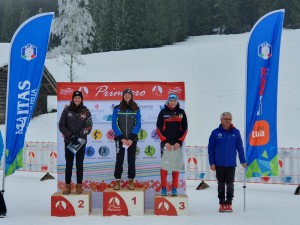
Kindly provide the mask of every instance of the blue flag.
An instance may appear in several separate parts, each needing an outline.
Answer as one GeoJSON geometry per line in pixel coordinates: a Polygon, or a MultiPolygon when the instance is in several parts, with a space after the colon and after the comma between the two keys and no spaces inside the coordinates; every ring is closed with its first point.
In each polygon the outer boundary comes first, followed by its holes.
{"type": "Polygon", "coordinates": [[[15,172],[16,169],[22,168],[22,158],[25,136],[32,114],[34,110],[40,87],[44,65],[50,34],[51,25],[54,13],[43,13],[30,18],[21,25],[15,33],[11,42],[10,55],[10,59],[8,67],[7,103],[6,118],[6,156],[5,175],[7,176],[15,172]]]}
{"type": "Polygon", "coordinates": [[[277,100],[278,78],[278,73],[280,50],[280,46],[284,14],[284,10],[277,10],[267,14],[258,21],[253,27],[251,32],[247,50],[246,99],[246,152],[248,168],[247,169],[247,177],[278,176],[277,134],[277,100]]]}

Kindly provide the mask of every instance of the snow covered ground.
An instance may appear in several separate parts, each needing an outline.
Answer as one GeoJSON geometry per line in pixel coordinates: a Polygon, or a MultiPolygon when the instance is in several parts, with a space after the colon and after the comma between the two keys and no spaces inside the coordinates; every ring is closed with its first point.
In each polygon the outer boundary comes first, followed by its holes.
{"type": "Polygon", "coordinates": [[[246,201],[246,212],[244,212],[242,183],[236,183],[235,187],[236,189],[233,205],[234,213],[218,213],[218,206],[216,182],[207,182],[211,187],[205,190],[195,190],[200,181],[187,181],[187,193],[189,197],[189,215],[177,217],[158,216],[154,216],[152,212],[147,212],[146,216],[116,217],[102,217],[102,211],[98,209],[92,212],[91,216],[71,217],[62,218],[50,216],[50,196],[55,192],[56,186],[56,180],[40,181],[44,173],[18,172],[7,178],[6,191],[5,196],[8,209],[8,216],[4,219],[0,219],[0,224],[11,225],[21,224],[24,225],[38,225],[42,224],[61,225],[69,224],[76,225],[92,224],[127,225],[180,225],[184,224],[193,225],[234,225],[238,224],[247,225],[280,225],[284,224],[293,225],[299,224],[299,218],[300,196],[293,195],[296,186],[271,185],[261,184],[247,184],[246,201]]]}
{"type": "MultiPolygon", "coordinates": [[[[189,120],[189,133],[186,140],[187,145],[207,145],[208,138],[212,129],[219,125],[219,114],[224,111],[231,111],[233,115],[233,122],[243,133],[244,121],[244,99],[245,51],[249,34],[232,35],[191,37],[185,42],[154,49],[143,49],[93,54],[83,56],[87,66],[77,69],[78,81],[186,81],[186,109],[189,120]]],[[[300,201],[299,196],[293,196],[295,186],[252,184],[247,184],[247,211],[243,213],[243,189],[241,183],[236,183],[236,193],[233,206],[234,214],[221,214],[217,212],[218,207],[216,182],[209,182],[211,188],[201,191],[195,190],[200,181],[187,181],[187,192],[190,202],[189,207],[190,215],[179,217],[161,217],[154,216],[150,213],[143,217],[134,216],[130,217],[102,217],[100,210],[93,211],[92,215],[72,218],[56,218],[50,216],[50,196],[56,191],[56,180],[39,181],[45,173],[18,172],[6,179],[5,197],[8,208],[8,217],[0,220],[0,224],[11,225],[20,224],[24,225],[45,224],[116,224],[120,225],[145,224],[170,224],[174,225],[186,223],[190,225],[209,224],[217,224],[232,225],[237,224],[280,225],[284,223],[291,225],[299,224],[299,215],[300,201]]],[[[299,100],[300,96],[300,65],[299,61],[300,43],[300,30],[284,30],[282,39],[279,80],[278,107],[278,147],[299,147],[300,125],[298,118],[300,110],[299,100]]],[[[29,127],[26,137],[26,141],[56,141],[57,121],[57,113],[52,113],[33,119],[29,127]]],[[[57,64],[56,60],[50,58],[45,64],[57,81],[67,81],[67,67],[57,64]]],[[[0,67],[5,60],[1,51],[8,48],[0,44],[0,67]]],[[[4,134],[4,126],[0,125],[0,129],[4,134]]]]}

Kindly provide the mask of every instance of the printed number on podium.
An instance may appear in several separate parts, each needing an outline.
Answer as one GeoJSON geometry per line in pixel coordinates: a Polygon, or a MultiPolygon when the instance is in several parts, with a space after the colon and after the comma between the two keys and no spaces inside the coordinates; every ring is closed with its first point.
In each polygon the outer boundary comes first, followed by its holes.
{"type": "Polygon", "coordinates": [[[78,203],[78,208],[84,208],[84,200],[79,200],[78,203]]]}
{"type": "Polygon", "coordinates": [[[134,203],[135,206],[136,204],[136,197],[135,197],[131,199],[134,203]]]}
{"type": "Polygon", "coordinates": [[[180,210],[184,210],[185,208],[185,203],[183,202],[179,202],[180,207],[179,208],[180,210]]]}

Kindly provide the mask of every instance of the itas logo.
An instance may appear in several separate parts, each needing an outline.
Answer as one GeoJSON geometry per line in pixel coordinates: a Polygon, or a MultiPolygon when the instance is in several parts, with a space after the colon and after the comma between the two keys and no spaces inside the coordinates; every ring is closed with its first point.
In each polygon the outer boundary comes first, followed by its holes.
{"type": "Polygon", "coordinates": [[[21,57],[26,60],[29,61],[37,57],[37,47],[31,44],[28,44],[23,47],[22,46],[21,53],[21,57]]]}
{"type": "Polygon", "coordinates": [[[163,94],[163,90],[161,86],[154,86],[152,89],[152,94],[156,96],[161,96],[163,94]]]}
{"type": "Polygon", "coordinates": [[[269,59],[272,55],[272,47],[269,43],[266,42],[262,43],[262,44],[258,46],[258,56],[264,59],[265,60],[269,59]]]}
{"type": "Polygon", "coordinates": [[[250,135],[250,139],[249,144],[252,146],[260,146],[265,145],[269,142],[270,136],[270,130],[268,122],[264,120],[260,120],[255,122],[254,126],[250,135]]]}

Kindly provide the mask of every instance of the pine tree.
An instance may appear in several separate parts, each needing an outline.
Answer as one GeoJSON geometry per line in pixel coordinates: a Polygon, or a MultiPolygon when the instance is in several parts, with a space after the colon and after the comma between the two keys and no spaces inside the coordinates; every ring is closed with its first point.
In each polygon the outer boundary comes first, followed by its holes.
{"type": "Polygon", "coordinates": [[[74,68],[75,70],[74,64],[81,65],[85,64],[80,55],[86,50],[91,50],[94,33],[94,23],[92,18],[88,10],[89,2],[88,0],[58,0],[58,10],[59,8],[58,17],[54,21],[52,33],[60,37],[61,45],[57,47],[52,50],[52,55],[63,55],[63,61],[69,68],[69,75],[68,77],[72,83],[76,78],[74,68]]]}
{"type": "Polygon", "coordinates": [[[189,35],[193,36],[198,35],[205,35],[209,34],[212,29],[211,20],[211,13],[209,5],[209,0],[188,0],[187,10],[189,31],[189,35]]]}
{"type": "Polygon", "coordinates": [[[214,31],[217,33],[222,34],[226,34],[239,33],[241,28],[240,10],[240,1],[238,0],[224,1],[226,0],[214,0],[213,3],[213,19],[214,31]]]}
{"type": "Polygon", "coordinates": [[[287,24],[287,26],[295,29],[299,29],[300,27],[300,1],[298,0],[289,0],[291,1],[287,1],[283,2],[282,8],[285,8],[286,10],[285,20],[285,24],[287,24]]]}

